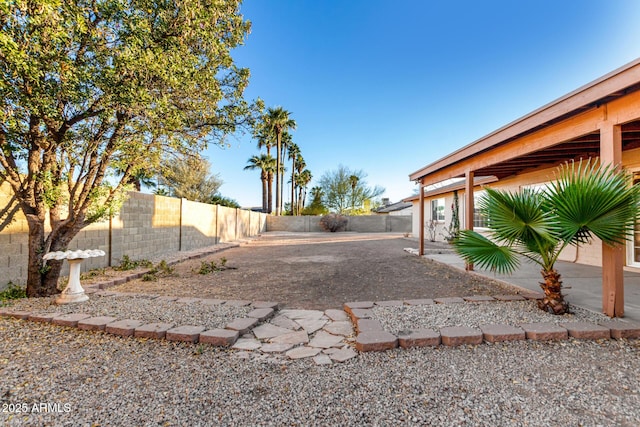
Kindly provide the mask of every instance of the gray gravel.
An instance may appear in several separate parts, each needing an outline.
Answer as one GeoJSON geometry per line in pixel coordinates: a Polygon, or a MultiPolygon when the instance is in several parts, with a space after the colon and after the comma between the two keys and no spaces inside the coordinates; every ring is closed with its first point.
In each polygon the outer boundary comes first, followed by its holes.
{"type": "Polygon", "coordinates": [[[11,319],[0,319],[0,393],[2,405],[26,405],[28,413],[0,413],[0,425],[15,426],[207,426],[214,425],[247,426],[313,425],[322,426],[452,425],[457,426],[546,426],[550,425],[595,426],[634,426],[640,424],[640,341],[615,341],[517,342],[453,348],[441,347],[362,354],[347,363],[318,367],[310,360],[287,361],[277,356],[257,356],[243,361],[232,352],[211,347],[161,341],[130,339],[11,319]],[[61,412],[47,413],[30,412],[41,403],[58,404],[61,412]]]}
{"type": "Polygon", "coordinates": [[[197,325],[206,327],[207,329],[222,328],[228,323],[238,318],[243,317],[252,309],[248,306],[240,307],[221,305],[209,305],[198,302],[194,303],[184,303],[154,299],[147,296],[135,295],[101,297],[92,295],[88,301],[78,304],[56,305],[54,299],[44,298],[37,298],[17,300],[11,305],[11,309],[45,313],[82,313],[94,316],[111,316],[120,319],[134,319],[149,323],[156,322],[168,323],[176,325],[197,325]]]}
{"type": "Polygon", "coordinates": [[[497,323],[515,326],[526,323],[539,322],[561,323],[581,321],[595,322],[609,320],[607,316],[578,307],[571,307],[572,313],[558,316],[547,313],[539,309],[535,301],[516,301],[514,302],[497,302],[440,304],[392,307],[376,306],[371,310],[375,318],[379,320],[385,330],[392,333],[423,328],[437,329],[449,326],[477,327],[483,324],[493,324],[497,323]]]}
{"type": "MultiPolygon", "coordinates": [[[[183,426],[377,425],[532,426],[564,425],[587,426],[640,426],[640,340],[567,341],[542,343],[529,341],[451,348],[445,347],[365,353],[343,364],[317,366],[309,359],[292,361],[282,356],[224,350],[208,346],[128,338],[0,317],[0,425],[75,426],[183,426]],[[33,411],[48,404],[55,410],[48,413],[33,411]],[[27,408],[27,413],[15,413],[16,408],[27,408]]],[[[375,313],[389,331],[420,327],[473,326],[482,323],[560,320],[526,303],[496,303],[374,308],[375,313]]],[[[247,307],[211,306],[160,301],[141,297],[94,297],[80,310],[90,314],[204,325],[212,328],[240,315],[247,307]]],[[[78,311],[78,306],[52,306],[45,300],[20,300],[17,308],[44,311],[78,311]]],[[[601,315],[578,309],[575,314],[561,320],[600,320],[601,315]]]]}

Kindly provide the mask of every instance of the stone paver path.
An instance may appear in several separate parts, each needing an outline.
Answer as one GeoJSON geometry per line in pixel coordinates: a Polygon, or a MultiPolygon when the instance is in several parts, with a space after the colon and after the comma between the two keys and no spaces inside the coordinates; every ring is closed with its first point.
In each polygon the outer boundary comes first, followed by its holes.
{"type": "Polygon", "coordinates": [[[290,359],[312,358],[316,364],[323,365],[346,361],[356,356],[357,352],[352,348],[355,341],[355,330],[345,311],[332,309],[324,311],[316,310],[298,310],[284,309],[279,311],[277,315],[266,321],[240,337],[231,348],[243,351],[258,351],[264,353],[282,353],[290,359]]]}

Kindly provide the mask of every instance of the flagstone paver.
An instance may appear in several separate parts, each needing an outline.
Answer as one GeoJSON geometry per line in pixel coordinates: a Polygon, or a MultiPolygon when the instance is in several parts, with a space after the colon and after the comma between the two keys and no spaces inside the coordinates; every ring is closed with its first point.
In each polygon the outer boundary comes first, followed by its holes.
{"type": "Polygon", "coordinates": [[[331,309],[325,310],[325,314],[330,320],[335,321],[346,321],[350,320],[347,314],[344,310],[331,309]]]}
{"type": "Polygon", "coordinates": [[[270,323],[277,326],[293,330],[299,330],[303,328],[298,324],[298,323],[283,315],[278,315],[270,320],[270,323]]]}
{"type": "Polygon", "coordinates": [[[293,348],[293,344],[281,343],[266,343],[261,346],[260,350],[264,353],[282,353],[287,351],[293,348]]]}
{"type": "Polygon", "coordinates": [[[256,338],[261,339],[268,339],[283,335],[288,334],[292,332],[290,329],[284,328],[268,323],[264,323],[252,329],[252,331],[256,338]]]}
{"type": "Polygon", "coordinates": [[[305,344],[309,342],[309,336],[306,331],[302,330],[303,331],[295,331],[283,334],[283,335],[276,336],[270,339],[269,338],[269,342],[274,343],[285,343],[294,345],[301,344],[305,344]]]}
{"type": "Polygon", "coordinates": [[[260,308],[250,311],[252,312],[247,313],[247,317],[250,317],[255,318],[261,321],[263,321],[270,317],[274,314],[274,310],[271,308],[260,308]]]}
{"type": "Polygon", "coordinates": [[[314,362],[317,365],[331,365],[333,362],[328,354],[321,353],[312,358],[314,362]]]}
{"type": "Polygon", "coordinates": [[[291,349],[284,354],[291,359],[300,359],[304,358],[313,357],[319,354],[321,350],[320,348],[315,348],[302,346],[291,349]]]}
{"type": "Polygon", "coordinates": [[[347,320],[343,321],[334,321],[329,323],[325,325],[323,329],[328,332],[332,334],[337,335],[349,336],[353,334],[354,330],[353,326],[351,322],[347,320]]]}
{"type": "Polygon", "coordinates": [[[357,356],[357,352],[352,349],[352,348],[347,347],[339,350],[329,355],[330,359],[334,361],[342,363],[357,356]]]}
{"type": "Polygon", "coordinates": [[[256,350],[261,348],[262,347],[262,343],[258,340],[249,338],[241,338],[236,341],[236,342],[232,347],[233,349],[246,350],[256,350]]]}
{"type": "Polygon", "coordinates": [[[309,335],[323,328],[327,324],[328,320],[326,319],[320,319],[316,320],[310,319],[299,319],[295,320],[309,335]]]}
{"type": "Polygon", "coordinates": [[[325,348],[329,348],[341,343],[345,337],[342,336],[334,335],[324,331],[318,331],[313,338],[309,341],[309,346],[314,347],[325,348]]]}

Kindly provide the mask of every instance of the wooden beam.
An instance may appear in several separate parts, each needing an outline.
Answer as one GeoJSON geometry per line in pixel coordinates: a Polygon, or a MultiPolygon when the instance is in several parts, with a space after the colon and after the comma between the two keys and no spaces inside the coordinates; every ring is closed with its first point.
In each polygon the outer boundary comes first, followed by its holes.
{"type": "MultiPolygon", "coordinates": [[[[624,246],[620,245],[615,247],[602,243],[602,296],[603,312],[610,317],[622,317],[624,314],[624,281],[623,273],[624,261],[624,246]]],[[[600,124],[600,130],[601,143],[600,152],[600,160],[603,165],[610,164],[620,168],[622,161],[622,145],[621,126],[605,121],[600,124]]]]}
{"type": "MultiPolygon", "coordinates": [[[[469,230],[473,230],[474,226],[474,171],[468,169],[465,173],[465,229],[469,230]]],[[[472,263],[466,263],[464,268],[468,271],[473,271],[474,267],[472,263]]]]}
{"type": "Polygon", "coordinates": [[[419,230],[420,228],[419,235],[419,255],[421,258],[424,254],[424,236],[425,220],[424,203],[425,199],[424,194],[424,184],[420,181],[419,188],[419,230]]]}

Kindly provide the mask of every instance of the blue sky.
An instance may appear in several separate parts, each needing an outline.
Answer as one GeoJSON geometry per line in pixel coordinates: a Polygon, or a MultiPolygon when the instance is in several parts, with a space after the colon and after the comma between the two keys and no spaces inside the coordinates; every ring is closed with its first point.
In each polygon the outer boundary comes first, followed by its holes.
{"type": "MultiPolygon", "coordinates": [[[[436,1],[422,0],[246,0],[240,9],[253,26],[244,46],[233,52],[238,65],[251,69],[250,85],[244,94],[249,100],[260,96],[268,107],[281,106],[290,112],[298,125],[293,137],[314,177],[310,187],[325,173],[343,165],[366,173],[369,186],[380,185],[386,189],[384,196],[395,202],[414,193],[415,185],[408,180],[408,175],[506,124],[635,59],[640,57],[640,2],[635,0],[436,1]]],[[[210,147],[205,154],[224,183],[220,193],[237,201],[244,207],[261,206],[261,187],[258,171],[244,171],[248,158],[259,153],[256,142],[247,135],[228,138],[229,148],[210,147]]]]}

